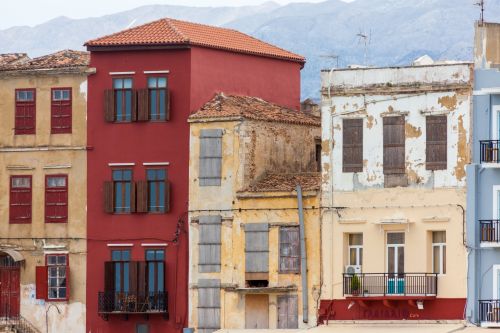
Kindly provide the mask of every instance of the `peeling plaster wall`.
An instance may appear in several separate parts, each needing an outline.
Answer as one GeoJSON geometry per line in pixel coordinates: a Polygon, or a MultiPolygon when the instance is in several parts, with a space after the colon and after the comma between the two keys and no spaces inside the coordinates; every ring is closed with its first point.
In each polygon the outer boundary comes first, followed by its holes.
{"type": "Polygon", "coordinates": [[[500,68],[500,23],[484,23],[476,22],[475,28],[474,53],[475,68],[480,69],[500,68]]]}

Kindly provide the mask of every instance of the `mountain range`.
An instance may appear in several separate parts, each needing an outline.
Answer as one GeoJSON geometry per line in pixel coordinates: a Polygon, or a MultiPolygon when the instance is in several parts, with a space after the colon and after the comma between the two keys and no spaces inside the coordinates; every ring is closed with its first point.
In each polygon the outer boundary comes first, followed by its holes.
{"type": "MultiPolygon", "coordinates": [[[[60,17],[32,27],[21,26],[0,30],[0,53],[17,52],[26,52],[32,57],[49,53],[62,49],[84,49],[83,44],[86,40],[118,31],[164,17],[168,17],[236,29],[260,39],[305,56],[308,60],[302,72],[302,98],[318,98],[320,86],[319,73],[321,69],[346,66],[352,64],[364,64],[372,66],[395,66],[406,65],[419,56],[426,54],[437,60],[472,60],[474,21],[479,17],[479,11],[472,0],[358,0],[348,3],[338,0],[329,0],[319,3],[293,3],[286,5],[269,2],[254,6],[230,7],[196,7],[161,5],[151,5],[100,17],[77,19],[60,17]]],[[[486,21],[500,21],[500,1],[490,0],[487,4],[485,16],[486,21]]]]}

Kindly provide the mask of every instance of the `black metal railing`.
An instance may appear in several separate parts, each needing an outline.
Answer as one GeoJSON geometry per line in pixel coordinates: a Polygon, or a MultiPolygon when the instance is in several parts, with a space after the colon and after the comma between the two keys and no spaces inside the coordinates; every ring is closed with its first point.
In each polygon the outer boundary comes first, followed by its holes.
{"type": "Polygon", "coordinates": [[[500,323],[500,300],[479,300],[479,321],[484,323],[485,322],[500,323]]]}
{"type": "Polygon", "coordinates": [[[499,152],[500,144],[500,140],[480,140],[480,155],[481,163],[500,163],[500,156],[499,152]]]}
{"type": "Polygon", "coordinates": [[[150,314],[155,313],[168,314],[168,297],[166,292],[149,292],[145,293],[117,292],[98,292],[98,312],[102,314],[111,314],[115,313],[132,314],[137,313],[150,314]]]}
{"type": "Polygon", "coordinates": [[[369,273],[351,274],[343,273],[343,291],[344,295],[353,296],[437,296],[437,286],[438,274],[434,273],[401,273],[397,274],[391,273],[369,273]]]}
{"type": "Polygon", "coordinates": [[[500,220],[479,220],[480,228],[480,241],[483,242],[500,242],[500,220]]]}

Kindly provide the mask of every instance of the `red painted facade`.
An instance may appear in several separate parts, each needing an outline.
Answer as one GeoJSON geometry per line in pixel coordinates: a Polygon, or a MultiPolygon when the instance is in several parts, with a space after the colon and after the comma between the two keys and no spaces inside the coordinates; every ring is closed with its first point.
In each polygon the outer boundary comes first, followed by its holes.
{"type": "Polygon", "coordinates": [[[417,299],[410,299],[390,300],[388,297],[385,301],[381,299],[369,300],[365,298],[361,301],[353,299],[322,300],[320,304],[319,317],[319,322],[324,324],[328,320],[460,320],[464,319],[464,312],[466,299],[458,298],[441,298],[427,299],[423,300],[424,309],[418,309],[416,303],[417,299]]]}
{"type": "Polygon", "coordinates": [[[149,333],[178,332],[187,325],[188,238],[186,225],[182,226],[178,243],[173,243],[179,220],[186,223],[188,204],[189,127],[187,121],[189,114],[195,111],[218,92],[256,96],[281,105],[298,108],[300,104],[300,63],[197,47],[186,48],[120,50],[119,48],[103,51],[92,49],[90,66],[96,68],[96,73],[90,76],[88,82],[88,186],[87,190],[88,208],[87,307],[87,333],[135,332],[137,323],[149,324],[149,333]],[[98,293],[104,289],[104,263],[111,259],[112,244],[131,244],[131,260],[144,261],[145,250],[144,243],[167,243],[165,250],[165,288],[168,293],[169,320],[165,320],[160,314],[126,316],[113,314],[105,321],[98,314],[98,293]],[[112,168],[108,163],[136,163],[127,167],[133,170],[133,181],[146,180],[144,163],[169,162],[165,167],[171,187],[170,210],[167,214],[108,214],[103,211],[103,183],[110,180],[112,168]],[[113,75],[109,72],[136,72],[122,76],[133,78],[133,89],[146,88],[148,76],[166,76],[171,97],[170,120],[163,122],[107,123],[104,117],[104,90],[112,88],[113,75]],[[145,74],[144,71],[155,71],[168,70],[168,74],[145,74]]]}

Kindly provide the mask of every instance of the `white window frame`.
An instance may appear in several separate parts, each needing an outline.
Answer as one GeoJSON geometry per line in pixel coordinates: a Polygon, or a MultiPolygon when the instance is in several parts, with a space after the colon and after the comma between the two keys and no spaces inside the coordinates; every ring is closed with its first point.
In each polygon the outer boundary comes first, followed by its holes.
{"type": "Polygon", "coordinates": [[[493,279],[493,299],[495,300],[499,299],[500,295],[498,293],[498,281],[497,277],[498,275],[498,271],[500,271],[500,265],[493,265],[492,269],[493,279]]]}
{"type": "Polygon", "coordinates": [[[499,213],[500,189],[500,185],[493,185],[493,196],[492,194],[493,200],[493,212],[492,216],[494,220],[500,219],[499,213]]]}
{"type": "Polygon", "coordinates": [[[500,106],[496,105],[495,104],[492,108],[492,112],[491,117],[492,115],[492,122],[491,120],[492,126],[492,140],[500,140],[500,106]]]}
{"type": "Polygon", "coordinates": [[[361,235],[362,243],[363,241],[363,233],[348,233],[348,263],[350,265],[362,266],[362,263],[360,259],[360,250],[364,249],[363,248],[363,245],[352,245],[349,243],[350,241],[350,235],[359,234],[361,235]],[[350,261],[351,257],[350,255],[351,249],[355,249],[356,253],[355,258],[356,263],[352,264],[350,261]]]}
{"type": "MultiPolygon", "coordinates": [[[[438,275],[441,276],[447,275],[445,274],[447,273],[443,273],[444,269],[443,264],[444,263],[443,256],[443,249],[446,249],[446,243],[436,243],[432,242],[432,270],[434,270],[434,248],[436,247],[440,248],[440,252],[439,259],[440,262],[438,275]]],[[[445,232],[447,231],[442,231],[445,232]]]]}
{"type": "Polygon", "coordinates": [[[405,248],[406,237],[406,233],[403,231],[393,231],[389,232],[386,232],[386,237],[385,241],[386,245],[386,251],[385,255],[386,259],[386,273],[389,273],[389,250],[390,246],[395,248],[394,257],[396,261],[395,264],[396,272],[393,274],[404,274],[405,272],[406,252],[406,250],[404,254],[403,265],[403,272],[399,272],[397,259],[399,255],[399,249],[400,247],[405,248]],[[389,234],[393,234],[395,233],[403,233],[405,242],[401,244],[388,244],[388,236],[389,234]]]}

